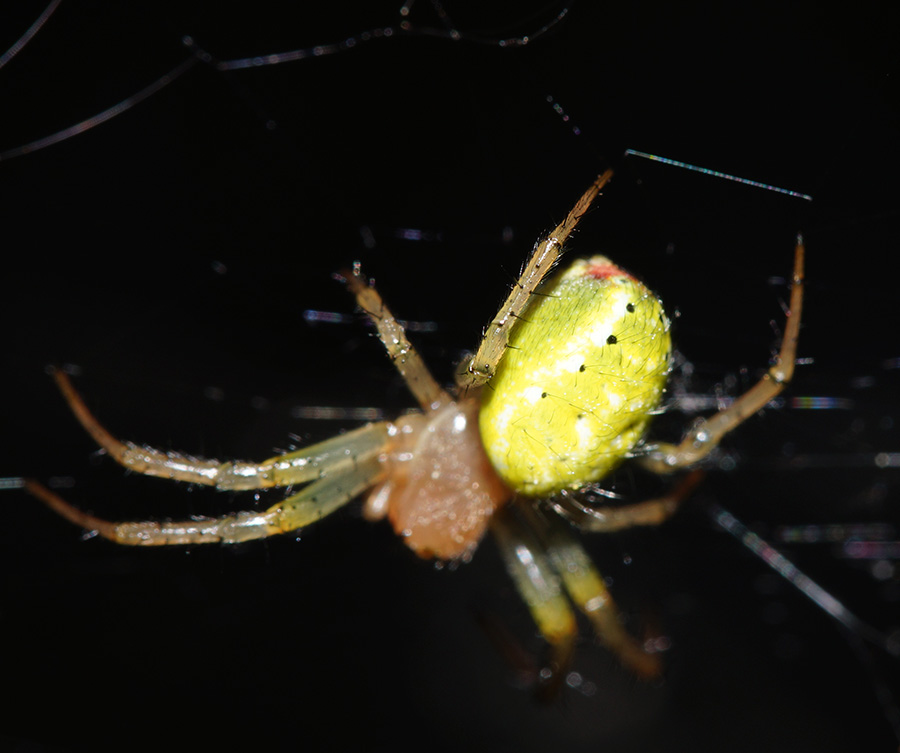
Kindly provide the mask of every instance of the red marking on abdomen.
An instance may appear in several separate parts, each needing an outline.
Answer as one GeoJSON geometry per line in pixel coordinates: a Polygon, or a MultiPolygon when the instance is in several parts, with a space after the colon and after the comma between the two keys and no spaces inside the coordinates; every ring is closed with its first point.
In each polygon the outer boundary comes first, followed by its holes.
{"type": "Polygon", "coordinates": [[[634,280],[633,276],[608,260],[599,263],[589,262],[585,269],[585,275],[600,280],[613,277],[623,277],[634,280]]]}

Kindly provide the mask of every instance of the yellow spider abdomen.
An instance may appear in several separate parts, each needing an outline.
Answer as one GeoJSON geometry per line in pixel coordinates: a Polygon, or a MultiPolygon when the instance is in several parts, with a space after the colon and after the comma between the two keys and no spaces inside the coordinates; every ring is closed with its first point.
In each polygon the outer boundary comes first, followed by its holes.
{"type": "Polygon", "coordinates": [[[603,477],[624,460],[643,436],[664,392],[671,350],[670,325],[659,299],[640,282],[601,255],[576,261],[568,269],[553,276],[530,301],[512,332],[508,348],[493,377],[483,391],[480,430],[485,450],[501,478],[513,489],[525,495],[538,496],[581,487],[603,477]]]}

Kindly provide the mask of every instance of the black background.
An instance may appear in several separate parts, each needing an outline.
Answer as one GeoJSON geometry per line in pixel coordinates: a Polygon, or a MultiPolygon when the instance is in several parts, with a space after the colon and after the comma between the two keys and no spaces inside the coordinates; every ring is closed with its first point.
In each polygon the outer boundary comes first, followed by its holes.
{"type": "MultiPolygon", "coordinates": [[[[90,540],[16,491],[2,495],[2,730],[14,750],[122,750],[178,744],[238,749],[410,749],[835,751],[896,749],[896,740],[864,665],[828,618],[709,523],[705,509],[719,503],[767,534],[780,524],[897,520],[898,470],[874,467],[875,452],[898,452],[896,254],[898,140],[897,11],[871,1],[828,12],[813,4],[576,4],[551,32],[518,49],[474,41],[534,34],[563,7],[525,3],[513,14],[466,2],[447,2],[462,41],[422,35],[371,41],[336,55],[226,74],[201,65],[125,115],[47,150],[0,162],[3,390],[1,475],[72,479],[65,495],[79,505],[114,519],[220,513],[255,502],[126,475],[94,450],[43,372],[49,363],[75,364],[79,389],[114,434],[208,456],[262,458],[300,438],[322,438],[354,424],[291,418],[294,406],[377,406],[393,416],[413,403],[363,322],[309,325],[306,309],[353,313],[352,303],[330,274],[358,259],[398,315],[438,326],[415,340],[443,382],[491,316],[535,238],[556,223],[606,163],[618,173],[573,242],[574,252],[603,251],[658,289],[676,319],[677,346],[697,371],[691,390],[709,394],[730,375],[743,387],[765,366],[778,336],[795,232],[807,236],[809,285],[799,371],[791,395],[841,398],[835,410],[769,410],[726,442],[737,470],[713,474],[680,516],[661,529],[586,540],[634,626],[653,625],[672,639],[664,684],[641,685],[584,635],[574,668],[596,691],[570,690],[549,707],[538,706],[492,646],[478,619],[500,620],[535,653],[541,646],[489,542],[467,566],[439,571],[412,556],[384,525],[367,524],[355,504],[300,535],[229,549],[136,551],[90,540]],[[622,156],[631,147],[812,194],[808,202],[622,156]],[[420,241],[400,238],[404,227],[426,232],[420,241]],[[548,95],[572,118],[568,123],[547,104],[548,95]]],[[[239,4],[64,3],[36,38],[0,72],[0,152],[56,132],[132,95],[186,58],[185,33],[220,60],[312,47],[399,22],[397,3],[337,3],[308,10],[295,2],[239,4]]],[[[787,548],[800,565],[878,629],[896,629],[898,586],[820,546],[787,548]]],[[[11,44],[44,8],[39,1],[0,11],[0,49],[11,44]]],[[[617,490],[634,498],[660,490],[653,481],[623,470],[615,480],[617,490]]],[[[874,661],[897,702],[896,662],[875,651],[874,661]]],[[[433,8],[422,1],[409,15],[416,28],[441,26],[433,8]]],[[[673,411],[658,429],[673,438],[687,418],[673,411]]]]}

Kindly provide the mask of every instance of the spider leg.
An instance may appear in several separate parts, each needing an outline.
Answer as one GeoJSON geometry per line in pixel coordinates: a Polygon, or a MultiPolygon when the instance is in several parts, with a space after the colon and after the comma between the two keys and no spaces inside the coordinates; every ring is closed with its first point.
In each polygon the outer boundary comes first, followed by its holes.
{"type": "Polygon", "coordinates": [[[183,521],[156,521],[112,522],[81,511],[36,481],[25,480],[24,489],[71,522],[120,544],[150,546],[216,543],[233,544],[296,530],[325,517],[356,497],[366,489],[380,480],[384,473],[382,465],[376,455],[324,477],[262,512],[246,511],[216,518],[193,518],[183,521]]]}
{"type": "Polygon", "coordinates": [[[75,416],[92,437],[116,462],[137,473],[192,483],[214,486],[221,490],[249,490],[305,483],[329,474],[341,473],[362,460],[380,454],[387,440],[389,425],[385,422],[372,423],[317,444],[268,459],[260,463],[196,458],[121,441],[102,426],[89,410],[67,375],[62,370],[53,370],[53,377],[75,416]]]}
{"type": "Polygon", "coordinates": [[[460,388],[478,387],[489,381],[508,344],[511,328],[535,291],[561,254],[564,244],[603,187],[613,176],[612,170],[607,170],[592,183],[565,218],[553,231],[537,243],[530,258],[507,299],[500,308],[494,320],[486,327],[483,338],[475,355],[462,364],[457,375],[457,381],[460,388]]]}
{"type": "Polygon", "coordinates": [[[351,271],[341,271],[340,278],[355,297],[358,305],[369,317],[377,329],[379,337],[394,365],[421,406],[426,411],[437,409],[440,405],[448,403],[451,399],[434,378],[415,348],[409,341],[403,327],[394,317],[374,287],[363,281],[358,270],[351,271]]]}
{"type": "Polygon", "coordinates": [[[547,700],[555,695],[571,661],[577,629],[574,614],[560,586],[559,577],[534,533],[515,516],[509,506],[494,515],[491,520],[491,530],[508,571],[521,597],[526,604],[540,632],[551,648],[550,665],[541,672],[542,683],[538,693],[547,700]]]}
{"type": "Polygon", "coordinates": [[[539,531],[544,545],[554,569],[560,576],[567,592],[577,607],[591,622],[600,641],[615,654],[621,663],[640,677],[648,679],[661,675],[661,663],[658,655],[646,652],[641,644],[627,632],[622,623],[620,615],[599,571],[594,566],[584,548],[568,533],[563,522],[557,516],[543,517],[532,507],[524,511],[532,526],[539,531]]]}
{"type": "Polygon", "coordinates": [[[572,496],[566,505],[557,503],[552,505],[562,516],[570,519],[581,530],[591,532],[602,532],[607,533],[641,525],[659,525],[670,518],[701,481],[705,474],[702,470],[693,470],[680,481],[671,491],[660,497],[631,504],[613,507],[608,505],[595,507],[580,502],[572,496]],[[568,505],[575,507],[573,512],[568,505]]]}
{"type": "Polygon", "coordinates": [[[793,376],[801,318],[804,274],[804,247],[802,238],[798,237],[795,253],[790,303],[782,345],[774,364],[757,384],[736,400],[726,409],[700,422],[690,430],[680,444],[661,443],[650,448],[649,453],[640,460],[643,466],[657,473],[668,473],[693,464],[705,458],[719,443],[725,435],[757,412],[782,391],[793,376]]]}

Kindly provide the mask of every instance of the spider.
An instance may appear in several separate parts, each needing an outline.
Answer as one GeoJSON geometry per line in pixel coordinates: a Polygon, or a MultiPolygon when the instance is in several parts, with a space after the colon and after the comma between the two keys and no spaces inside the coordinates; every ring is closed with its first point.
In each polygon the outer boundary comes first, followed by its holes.
{"type": "Polygon", "coordinates": [[[571,659],[577,630],[572,603],[588,617],[601,641],[635,674],[649,679],[661,673],[661,660],[625,629],[602,578],[558,511],[586,531],[609,531],[665,521],[699,480],[699,471],[690,472],[672,492],[660,498],[611,508],[580,502],[579,491],[592,488],[623,461],[632,459],[655,473],[667,474],[696,465],[735,427],[765,406],[792,378],[801,316],[804,246],[800,237],[795,250],[790,306],[781,350],[761,380],[727,408],[693,426],[679,444],[651,443],[644,438],[652,416],[658,412],[670,367],[670,323],[657,296],[603,255],[579,260],[548,277],[574,228],[613,175],[608,169],[592,183],[560,224],[538,243],[506,301],[486,328],[477,351],[458,368],[456,389],[449,393],[438,384],[373,286],[356,269],[338,275],[374,324],[390,358],[422,410],[394,421],[380,421],[259,463],[198,458],[117,440],[95,419],[65,373],[55,369],[54,379],[78,420],[104,450],[126,469],[149,475],[234,491],[303,486],[266,510],[179,521],[110,522],[82,511],[34,480],[24,481],[26,490],[72,522],[123,545],[232,544],[302,529],[365,493],[364,516],[374,520],[386,517],[416,555],[441,561],[467,561],[488,529],[494,535],[509,573],[551,651],[538,687],[553,693],[571,659]]]}

